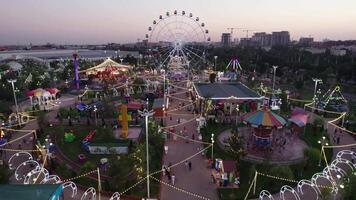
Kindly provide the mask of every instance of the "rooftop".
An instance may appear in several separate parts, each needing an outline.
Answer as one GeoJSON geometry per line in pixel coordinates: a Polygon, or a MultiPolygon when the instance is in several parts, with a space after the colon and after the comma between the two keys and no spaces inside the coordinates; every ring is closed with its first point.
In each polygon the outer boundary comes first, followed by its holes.
{"type": "Polygon", "coordinates": [[[0,185],[0,191],[1,195],[0,199],[16,199],[37,200],[42,200],[55,199],[59,196],[62,191],[62,190],[59,184],[38,184],[22,185],[12,184],[9,184],[5,185],[0,185]]]}
{"type": "Polygon", "coordinates": [[[239,82],[217,83],[200,83],[194,82],[194,89],[197,93],[200,98],[210,98],[214,100],[231,99],[249,100],[258,99],[262,99],[262,97],[254,91],[249,88],[243,84],[239,82]]]}

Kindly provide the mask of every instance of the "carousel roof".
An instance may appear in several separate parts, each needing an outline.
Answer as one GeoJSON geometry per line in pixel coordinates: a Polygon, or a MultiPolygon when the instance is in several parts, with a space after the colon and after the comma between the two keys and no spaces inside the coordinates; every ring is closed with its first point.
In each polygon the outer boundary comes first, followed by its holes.
{"type": "Polygon", "coordinates": [[[302,127],[306,125],[308,120],[308,114],[304,109],[296,107],[293,111],[291,117],[290,116],[289,121],[296,124],[297,126],[302,127]]]}
{"type": "Polygon", "coordinates": [[[80,73],[85,73],[89,75],[90,74],[95,74],[98,72],[100,72],[108,70],[120,72],[120,71],[123,72],[127,71],[132,68],[132,66],[120,64],[116,62],[109,58],[107,58],[104,62],[96,66],[89,68],[85,70],[80,71],[80,73]]]}
{"type": "Polygon", "coordinates": [[[213,100],[226,100],[230,99],[235,100],[233,99],[240,100],[249,100],[260,99],[264,98],[262,97],[254,91],[249,88],[243,84],[239,82],[230,83],[200,83],[194,82],[193,87],[194,85],[194,89],[200,98],[204,98],[208,97],[212,99],[213,100]]]}
{"type": "Polygon", "coordinates": [[[269,110],[259,110],[252,112],[248,113],[242,117],[243,121],[248,124],[249,124],[254,127],[260,127],[258,126],[269,127],[273,127],[280,128],[284,126],[287,122],[284,118],[269,110]]]}
{"type": "Polygon", "coordinates": [[[29,97],[35,96],[38,97],[44,96],[46,97],[51,95],[52,94],[58,94],[56,93],[61,92],[56,88],[48,88],[44,89],[40,88],[37,88],[37,89],[29,91],[25,94],[29,97]]]}

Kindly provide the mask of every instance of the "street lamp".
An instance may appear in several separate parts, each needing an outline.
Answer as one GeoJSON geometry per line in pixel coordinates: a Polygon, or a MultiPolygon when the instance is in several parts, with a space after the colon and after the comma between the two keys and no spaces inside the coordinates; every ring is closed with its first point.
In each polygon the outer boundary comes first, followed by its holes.
{"type": "Polygon", "coordinates": [[[274,92],[275,84],[275,79],[276,69],[279,67],[277,66],[272,66],[273,68],[273,80],[272,93],[274,95],[275,90],[274,92]]]}
{"type": "Polygon", "coordinates": [[[324,146],[328,146],[329,145],[327,141],[326,142],[326,138],[324,135],[321,139],[323,140],[318,140],[318,142],[321,146],[321,148],[319,162],[318,166],[320,167],[321,165],[321,159],[324,146]]]}
{"type": "Polygon", "coordinates": [[[94,109],[93,109],[95,117],[95,122],[97,127],[97,109],[96,105],[94,105],[94,109]]]}
{"type": "Polygon", "coordinates": [[[216,63],[218,56],[214,56],[214,71],[216,71],[216,63]]]}
{"type": "Polygon", "coordinates": [[[313,97],[314,107],[316,107],[316,99],[317,99],[316,95],[318,83],[322,84],[322,79],[315,78],[311,79],[313,80],[315,84],[314,89],[314,96],[313,97]]]}
{"type": "Polygon", "coordinates": [[[163,68],[161,71],[163,74],[163,91],[164,97],[163,95],[164,101],[164,103],[163,104],[165,108],[166,102],[165,104],[166,100],[166,88],[165,90],[166,86],[165,84],[166,82],[165,70],[163,68]]]}
{"type": "Polygon", "coordinates": [[[214,135],[212,132],[211,137],[211,141],[212,145],[211,156],[212,164],[213,162],[213,155],[214,141],[214,135]]]}
{"type": "Polygon", "coordinates": [[[187,60],[188,72],[188,81],[190,80],[190,76],[189,78],[190,72],[190,62],[191,61],[187,60]]]}
{"type": "Polygon", "coordinates": [[[151,109],[149,112],[148,107],[148,100],[147,102],[147,108],[142,111],[138,110],[139,114],[143,117],[145,117],[145,123],[146,145],[146,162],[147,184],[147,198],[150,198],[150,187],[149,169],[149,151],[148,134],[148,117],[153,116],[154,113],[151,109]]]}
{"type": "Polygon", "coordinates": [[[16,114],[19,125],[21,125],[21,120],[20,120],[18,107],[17,100],[16,96],[14,83],[18,80],[15,79],[9,79],[8,82],[11,83],[13,92],[14,100],[15,102],[16,114]]]}
{"type": "Polygon", "coordinates": [[[238,118],[239,108],[239,104],[237,104],[236,107],[236,112],[237,110],[236,115],[236,127],[238,123],[238,118]]]}

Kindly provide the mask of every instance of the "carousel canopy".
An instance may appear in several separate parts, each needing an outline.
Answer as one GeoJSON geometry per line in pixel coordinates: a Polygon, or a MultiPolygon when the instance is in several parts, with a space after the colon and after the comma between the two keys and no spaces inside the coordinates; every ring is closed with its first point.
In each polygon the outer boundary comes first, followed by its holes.
{"type": "Polygon", "coordinates": [[[36,88],[38,89],[32,90],[27,92],[26,95],[29,97],[34,97],[32,96],[40,97],[42,96],[47,97],[51,95],[52,94],[56,94],[60,91],[56,88],[48,88],[44,89],[40,88],[36,88]]]}
{"type": "Polygon", "coordinates": [[[256,110],[258,111],[250,112],[243,116],[243,118],[242,118],[245,123],[249,124],[254,127],[261,127],[259,126],[266,127],[274,127],[279,128],[283,127],[286,123],[286,120],[282,117],[271,111],[267,110],[256,110]]]}
{"type": "Polygon", "coordinates": [[[99,72],[107,71],[111,71],[114,73],[126,72],[127,71],[133,67],[128,65],[123,65],[116,62],[109,58],[107,58],[104,62],[96,66],[89,68],[85,70],[80,71],[80,73],[85,73],[88,75],[92,74],[96,74],[99,72]]]}
{"type": "Polygon", "coordinates": [[[307,123],[308,118],[308,114],[304,109],[300,108],[299,109],[298,107],[294,109],[291,116],[288,120],[293,123],[300,127],[302,127],[306,125],[307,123]]]}
{"type": "Polygon", "coordinates": [[[239,82],[231,83],[200,83],[194,82],[193,87],[199,97],[200,98],[204,99],[205,97],[209,97],[213,100],[229,100],[227,99],[235,100],[233,99],[240,100],[251,100],[264,99],[254,91],[249,88],[243,84],[239,82]]]}

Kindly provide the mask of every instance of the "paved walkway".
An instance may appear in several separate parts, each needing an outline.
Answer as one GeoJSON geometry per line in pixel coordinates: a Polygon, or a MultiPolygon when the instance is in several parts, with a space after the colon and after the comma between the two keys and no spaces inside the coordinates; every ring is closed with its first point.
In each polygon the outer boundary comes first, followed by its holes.
{"type": "MultiPolygon", "coordinates": [[[[218,199],[215,185],[211,181],[211,172],[208,166],[208,162],[201,154],[189,160],[192,162],[192,169],[190,172],[184,163],[173,168],[172,171],[176,178],[174,186],[205,197],[214,200],[218,199]]],[[[163,162],[167,167],[169,163],[174,164],[183,160],[198,152],[202,148],[202,144],[190,142],[188,144],[185,139],[178,138],[175,142],[172,135],[165,143],[168,148],[168,154],[164,155],[163,162]]],[[[182,192],[165,185],[161,184],[161,191],[160,196],[162,200],[195,200],[199,198],[182,192]]],[[[165,117],[166,126],[169,126],[177,124],[178,117],[182,123],[195,117],[189,111],[185,110],[172,112],[174,114],[168,114],[166,118],[165,117]],[[187,114],[185,115],[174,115],[176,114],[187,114]]],[[[179,133],[181,129],[184,135],[184,127],[186,128],[186,132],[189,138],[192,138],[192,134],[194,134],[195,138],[198,138],[197,127],[197,123],[195,119],[192,122],[186,123],[175,128],[176,133],[179,133]]],[[[183,99],[186,99],[185,105],[189,104],[188,99],[182,89],[175,90],[178,94],[173,96],[183,99]]],[[[179,103],[184,101],[170,98],[174,100],[169,105],[170,109],[177,107],[179,103]]],[[[170,183],[167,176],[162,177],[162,181],[170,183]]],[[[177,85],[185,88],[185,83],[177,85]]]]}
{"type": "MultiPolygon", "coordinates": [[[[247,155],[242,158],[246,160],[257,163],[264,163],[267,159],[270,164],[283,164],[283,165],[296,163],[304,160],[304,149],[307,148],[307,144],[305,142],[295,135],[283,134],[279,132],[274,134],[277,136],[280,135],[286,135],[282,137],[286,139],[286,145],[282,146],[274,144],[272,147],[272,151],[270,152],[266,150],[255,148],[255,150],[251,144],[253,143],[251,135],[251,127],[239,127],[239,131],[240,135],[244,137],[245,141],[245,146],[248,150],[247,155]]],[[[229,150],[230,147],[227,141],[231,136],[231,129],[228,129],[219,134],[217,139],[218,139],[217,143],[221,148],[229,150]]]]}

